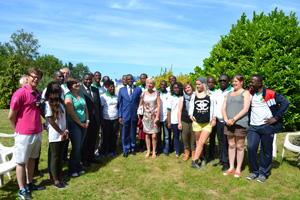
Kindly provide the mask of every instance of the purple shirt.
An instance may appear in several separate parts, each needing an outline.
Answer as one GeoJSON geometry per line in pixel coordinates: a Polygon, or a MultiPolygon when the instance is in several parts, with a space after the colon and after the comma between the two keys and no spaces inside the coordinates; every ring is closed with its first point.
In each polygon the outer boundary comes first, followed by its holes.
{"type": "MultiPolygon", "coordinates": [[[[30,88],[28,84],[27,83],[26,87],[21,88],[16,91],[13,95],[11,100],[10,109],[14,110],[18,110],[18,112],[16,118],[16,127],[15,132],[20,134],[21,135],[30,135],[37,134],[42,132],[42,126],[39,107],[36,106],[35,103],[37,100],[33,94],[30,93],[35,92],[30,88]]],[[[37,95],[41,96],[40,92],[36,91],[37,95]]]]}

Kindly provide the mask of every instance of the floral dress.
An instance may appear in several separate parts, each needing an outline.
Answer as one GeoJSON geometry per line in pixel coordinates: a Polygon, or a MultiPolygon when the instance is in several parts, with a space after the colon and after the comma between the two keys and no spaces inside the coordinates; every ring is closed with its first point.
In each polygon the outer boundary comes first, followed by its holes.
{"type": "Polygon", "coordinates": [[[159,124],[154,122],[156,121],[155,120],[157,112],[157,106],[158,108],[157,102],[157,98],[159,94],[157,91],[150,94],[148,94],[144,93],[143,99],[144,103],[144,107],[143,120],[142,119],[143,125],[143,131],[148,134],[158,133],[159,129],[159,124]]]}

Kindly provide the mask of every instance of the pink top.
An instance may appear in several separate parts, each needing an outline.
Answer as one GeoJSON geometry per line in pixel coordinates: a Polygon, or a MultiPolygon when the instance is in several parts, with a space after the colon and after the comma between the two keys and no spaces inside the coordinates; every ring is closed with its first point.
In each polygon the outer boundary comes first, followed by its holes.
{"type": "MultiPolygon", "coordinates": [[[[42,126],[39,107],[36,106],[35,103],[37,100],[33,94],[30,93],[35,92],[30,88],[28,84],[27,83],[26,87],[21,88],[16,91],[13,95],[11,100],[10,109],[14,110],[18,110],[17,116],[16,119],[16,127],[15,132],[20,134],[21,135],[30,135],[37,134],[42,132],[42,126]]],[[[41,96],[40,92],[36,91],[37,95],[41,96]]]]}

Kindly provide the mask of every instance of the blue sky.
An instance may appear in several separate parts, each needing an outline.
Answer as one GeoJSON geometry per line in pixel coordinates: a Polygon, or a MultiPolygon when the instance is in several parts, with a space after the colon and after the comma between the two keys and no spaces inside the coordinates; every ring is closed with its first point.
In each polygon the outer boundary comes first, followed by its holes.
{"type": "Polygon", "coordinates": [[[299,18],[300,8],[300,2],[295,0],[212,0],[184,0],[180,1],[172,0],[89,0],[53,0],[49,1],[43,0],[0,0],[0,39],[1,43],[10,41],[11,34],[22,28],[27,32],[33,32],[41,46],[39,50],[41,55],[46,54],[54,55],[65,63],[70,61],[74,64],[81,62],[89,67],[92,72],[100,71],[103,75],[107,75],[111,78],[119,78],[124,74],[139,75],[144,72],[151,76],[157,76],[162,68],[172,68],[175,75],[186,74],[194,71],[195,66],[202,66],[203,60],[209,56],[213,46],[219,41],[221,35],[227,35],[231,27],[241,16],[244,11],[251,20],[253,11],[269,13],[277,7],[288,15],[293,10],[299,18]]]}

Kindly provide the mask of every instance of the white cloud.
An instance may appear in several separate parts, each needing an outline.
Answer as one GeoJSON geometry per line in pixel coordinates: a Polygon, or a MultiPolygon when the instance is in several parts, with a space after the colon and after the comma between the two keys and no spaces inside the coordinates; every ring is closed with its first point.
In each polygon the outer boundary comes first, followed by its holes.
{"type": "Polygon", "coordinates": [[[137,0],[131,0],[127,1],[123,0],[119,0],[118,2],[114,2],[110,4],[110,8],[124,10],[131,10],[146,9],[150,9],[150,6],[144,2],[143,3],[139,3],[141,2],[137,0]]]}

